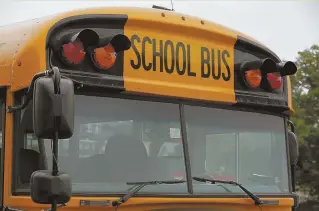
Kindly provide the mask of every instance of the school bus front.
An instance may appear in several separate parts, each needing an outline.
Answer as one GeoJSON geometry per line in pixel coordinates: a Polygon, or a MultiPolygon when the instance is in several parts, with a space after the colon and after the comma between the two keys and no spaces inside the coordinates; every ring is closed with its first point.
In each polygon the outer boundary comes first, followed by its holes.
{"type": "MultiPolygon", "coordinates": [[[[0,65],[3,108],[21,102],[34,74],[57,66],[64,77],[72,79],[75,85],[75,120],[74,135],[69,139],[59,140],[58,170],[66,172],[72,177],[72,198],[63,210],[113,210],[176,210],[291,211],[296,203],[293,187],[287,133],[287,120],[292,113],[290,81],[288,77],[291,63],[280,66],[280,60],[273,52],[247,36],[207,21],[169,11],[131,8],[105,8],[74,11],[23,23],[15,27],[3,27],[0,65]],[[120,197],[133,191],[136,182],[161,181],[146,185],[126,201],[115,206],[120,197]],[[259,204],[238,185],[219,183],[211,184],[204,179],[214,179],[237,182],[262,201],[271,203],[259,204]],[[162,181],[179,181],[168,184],[162,181]]],[[[47,206],[31,202],[29,184],[31,173],[39,169],[52,169],[52,157],[51,141],[34,137],[32,126],[32,105],[28,105],[22,112],[3,112],[2,144],[2,206],[26,210],[39,210],[47,206]]]]}

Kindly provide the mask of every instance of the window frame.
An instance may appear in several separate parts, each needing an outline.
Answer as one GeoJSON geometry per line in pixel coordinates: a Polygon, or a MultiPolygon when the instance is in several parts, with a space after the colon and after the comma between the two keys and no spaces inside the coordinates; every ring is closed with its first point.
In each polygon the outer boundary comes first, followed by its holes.
{"type": "MultiPolygon", "coordinates": [[[[18,176],[17,172],[19,171],[19,162],[18,164],[19,158],[20,158],[19,153],[14,153],[17,152],[18,146],[17,142],[19,141],[18,138],[18,130],[20,125],[21,117],[21,110],[16,110],[18,111],[13,112],[12,116],[13,122],[13,131],[12,156],[12,173],[11,178],[12,176],[12,182],[11,187],[13,196],[20,195],[21,195],[20,192],[26,192],[24,191],[19,191],[22,190],[17,188],[18,182],[18,176]]],[[[20,104],[22,101],[23,96],[27,91],[27,89],[24,89],[13,93],[14,104],[20,104]]],[[[22,194],[25,195],[27,194],[22,194]]]]}
{"type": "MultiPolygon", "coordinates": [[[[189,100],[183,100],[169,97],[145,96],[135,94],[117,93],[109,92],[105,89],[94,89],[83,87],[82,88],[75,90],[75,95],[94,96],[116,98],[127,100],[135,100],[142,101],[172,103],[179,106],[179,112],[181,132],[183,139],[183,148],[185,167],[186,179],[188,180],[187,185],[188,193],[175,194],[162,192],[154,194],[142,193],[138,193],[137,196],[156,197],[189,197],[191,194],[191,197],[212,197],[216,196],[221,197],[233,197],[238,198],[247,197],[246,193],[240,193],[228,194],[230,193],[220,194],[213,193],[207,194],[193,193],[193,184],[191,171],[190,158],[188,147],[187,133],[186,128],[184,106],[198,106],[212,108],[216,108],[228,110],[250,112],[273,115],[283,118],[282,119],[285,123],[288,117],[286,115],[275,112],[271,112],[267,110],[258,109],[258,108],[245,107],[234,105],[230,106],[212,102],[197,101],[189,100]]],[[[24,196],[29,194],[29,190],[16,188],[17,182],[15,182],[17,177],[16,172],[18,171],[13,171],[12,176],[13,181],[12,184],[12,191],[13,195],[24,196]]],[[[21,118],[21,112],[17,111],[14,116],[14,133],[13,150],[16,150],[17,145],[16,142],[17,136],[16,132],[19,125],[19,121],[21,118]]],[[[78,194],[72,194],[75,196],[112,196],[116,197],[126,193],[127,192],[119,193],[105,192],[107,193],[89,194],[84,193],[78,194]]],[[[291,197],[291,187],[289,187],[289,194],[285,193],[269,193],[257,194],[258,196],[273,197],[282,197],[287,198],[291,197]]],[[[285,140],[287,161],[289,162],[287,134],[287,127],[285,127],[286,138],[285,140]]],[[[13,170],[18,168],[17,161],[19,156],[13,156],[13,170]]],[[[16,104],[20,102],[22,98],[21,91],[15,97],[16,104]]],[[[289,163],[287,163],[288,167],[288,181],[290,185],[291,183],[290,170],[289,163]]]]}
{"type": "Polygon", "coordinates": [[[2,128],[1,126],[2,134],[2,146],[0,150],[1,150],[0,165],[0,192],[1,190],[0,197],[0,207],[2,207],[4,202],[3,203],[4,197],[4,174],[5,156],[5,135],[6,111],[6,88],[0,88],[0,95],[1,111],[2,117],[0,120],[2,123],[2,128]]]}

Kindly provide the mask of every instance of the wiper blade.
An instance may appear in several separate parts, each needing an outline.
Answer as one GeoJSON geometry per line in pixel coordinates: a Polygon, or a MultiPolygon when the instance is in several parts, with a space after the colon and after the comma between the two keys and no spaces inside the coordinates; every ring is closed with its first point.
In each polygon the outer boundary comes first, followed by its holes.
{"type": "Polygon", "coordinates": [[[279,201],[278,200],[274,200],[270,201],[271,200],[264,201],[266,200],[261,200],[260,198],[249,191],[240,184],[234,181],[226,180],[221,180],[209,179],[198,177],[193,177],[194,180],[201,182],[209,182],[212,184],[220,183],[223,184],[228,184],[237,186],[247,194],[255,203],[255,205],[278,205],[279,203],[279,201]]]}
{"type": "Polygon", "coordinates": [[[122,204],[126,202],[126,201],[132,197],[143,188],[148,185],[168,184],[175,184],[184,183],[187,181],[185,180],[168,180],[166,181],[154,181],[136,182],[128,182],[125,184],[130,185],[136,185],[136,188],[129,192],[118,200],[112,202],[112,206],[117,206],[117,207],[122,204]]]}

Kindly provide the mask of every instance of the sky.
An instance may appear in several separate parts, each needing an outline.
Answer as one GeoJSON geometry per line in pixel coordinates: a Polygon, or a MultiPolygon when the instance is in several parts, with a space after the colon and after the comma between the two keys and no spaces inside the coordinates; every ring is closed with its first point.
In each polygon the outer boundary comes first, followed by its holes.
{"type": "MultiPolygon", "coordinates": [[[[294,61],[300,51],[304,50],[314,44],[319,44],[319,0],[300,0],[296,1],[280,0],[275,1],[263,0],[239,0],[235,1],[227,0],[220,1],[214,0],[207,0],[203,1],[193,0],[173,0],[173,5],[176,12],[194,16],[214,22],[239,31],[252,37],[258,40],[276,53],[281,59],[294,61]]],[[[79,8],[110,6],[117,6],[150,7],[157,5],[171,8],[171,0],[164,0],[156,1],[148,0],[138,1],[130,0],[132,1],[88,0],[32,0],[0,0],[0,26],[12,23],[67,11],[79,8]]]]}

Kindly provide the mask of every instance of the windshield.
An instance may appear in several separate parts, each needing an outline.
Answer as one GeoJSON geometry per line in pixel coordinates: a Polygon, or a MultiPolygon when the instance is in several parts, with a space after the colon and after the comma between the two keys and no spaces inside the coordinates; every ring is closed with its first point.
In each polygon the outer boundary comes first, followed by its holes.
{"type": "MultiPolygon", "coordinates": [[[[126,191],[133,186],[125,184],[131,182],[157,180],[168,180],[179,179],[180,174],[185,172],[185,168],[183,151],[178,149],[176,142],[181,146],[181,137],[176,137],[176,131],[180,132],[179,106],[175,104],[153,102],[124,99],[76,95],[75,108],[75,131],[73,136],[68,140],[64,140],[60,141],[59,158],[59,166],[61,171],[65,171],[72,177],[73,187],[73,192],[77,193],[90,192],[98,192],[102,193],[106,192],[117,193],[126,191]]],[[[144,191],[155,192],[166,192],[187,193],[186,184],[167,185],[163,184],[161,189],[150,186],[143,188],[144,191]]],[[[51,169],[52,157],[50,141],[45,141],[45,146],[49,159],[49,169],[51,169]]]]}
{"type": "MultiPolygon", "coordinates": [[[[71,176],[73,184],[72,190],[74,194],[84,193],[88,194],[119,193],[127,192],[132,186],[125,183],[130,182],[161,180],[179,180],[186,179],[185,156],[182,138],[179,104],[143,101],[126,99],[76,95],[75,100],[75,126],[74,134],[69,140],[59,140],[59,165],[60,171],[65,171],[71,176]]],[[[186,105],[184,111],[188,144],[190,160],[190,168],[193,176],[211,176],[216,179],[230,179],[240,182],[253,192],[269,193],[288,192],[288,180],[285,139],[284,120],[276,116],[246,112],[186,105]]],[[[188,193],[187,183],[174,184],[144,187],[140,192],[183,193],[188,193]]],[[[217,185],[204,184],[193,181],[194,193],[227,193],[224,188],[217,185]]],[[[52,169],[51,140],[44,140],[44,153],[47,160],[47,168],[52,169]]],[[[36,137],[28,135],[25,146],[30,149],[39,148],[36,137]]],[[[234,193],[241,193],[240,187],[232,187],[228,188],[234,193]]],[[[37,151],[41,154],[41,147],[37,151]]]]}
{"type": "MultiPolygon", "coordinates": [[[[210,108],[206,108],[194,106],[185,106],[185,116],[187,128],[187,133],[191,162],[192,175],[210,177],[216,179],[237,181],[243,185],[252,192],[259,193],[267,193],[289,192],[287,160],[284,123],[282,118],[274,116],[257,113],[210,108]]],[[[198,184],[194,183],[194,193],[208,193],[213,190],[204,186],[211,186],[212,185],[198,184]]],[[[241,191],[236,187],[231,186],[228,188],[233,188],[232,192],[241,191]]]]}

